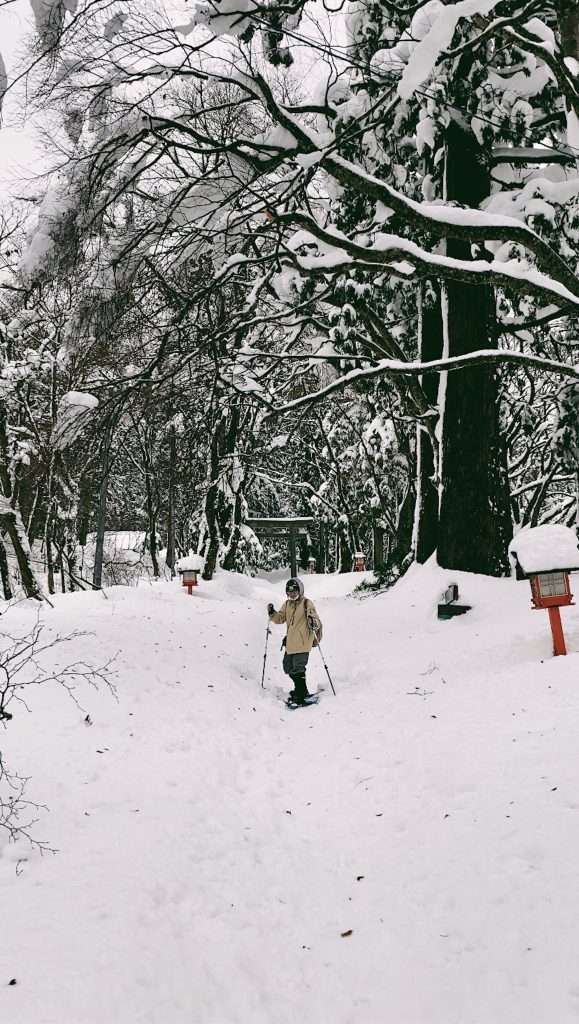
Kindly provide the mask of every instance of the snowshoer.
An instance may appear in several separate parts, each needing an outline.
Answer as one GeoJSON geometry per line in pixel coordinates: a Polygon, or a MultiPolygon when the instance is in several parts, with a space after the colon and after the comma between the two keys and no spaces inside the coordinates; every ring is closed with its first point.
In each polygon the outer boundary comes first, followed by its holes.
{"type": "Polygon", "coordinates": [[[286,585],[286,600],[279,611],[275,611],[274,605],[270,603],[268,609],[270,621],[277,624],[286,624],[287,630],[283,643],[284,649],[283,668],[285,673],[290,676],[294,687],[290,694],[290,699],[296,704],[304,704],[309,696],[306,680],[306,668],[311,648],[321,640],[322,624],[314,605],[304,594],[304,583],[298,578],[290,578],[286,585]]]}

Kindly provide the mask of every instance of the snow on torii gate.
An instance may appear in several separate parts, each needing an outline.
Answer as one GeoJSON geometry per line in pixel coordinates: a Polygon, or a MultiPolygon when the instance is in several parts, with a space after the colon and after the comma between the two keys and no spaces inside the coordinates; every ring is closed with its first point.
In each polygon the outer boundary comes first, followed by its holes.
{"type": "Polygon", "coordinates": [[[264,518],[252,518],[247,519],[247,524],[255,533],[259,537],[285,537],[289,538],[290,572],[292,577],[297,576],[297,547],[296,542],[298,536],[307,536],[315,523],[315,518],[310,517],[264,518]]]}

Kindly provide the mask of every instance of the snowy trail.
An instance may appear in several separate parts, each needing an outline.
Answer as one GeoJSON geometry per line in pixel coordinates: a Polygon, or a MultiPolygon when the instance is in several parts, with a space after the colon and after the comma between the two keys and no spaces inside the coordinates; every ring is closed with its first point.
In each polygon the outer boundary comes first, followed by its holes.
{"type": "MultiPolygon", "coordinates": [[[[267,690],[260,691],[266,600],[280,598],[268,583],[224,576],[191,599],[169,585],[60,599],[46,620],[60,634],[78,626],[95,633],[81,642],[82,655],[100,664],[118,650],[118,704],[106,692],[81,694],[94,725],[61,693],[36,690],[30,715],[19,714],[2,739],[6,759],[32,776],[31,795],[52,809],[40,828],[60,850],[58,857],[30,857],[15,876],[16,848],[0,846],[0,895],[11,939],[0,948],[0,1019],[15,1024],[91,1024],[102,1021],[151,1024],[382,1024],[443,1024],[572,1021],[579,1015],[579,986],[574,955],[579,933],[575,852],[579,845],[577,656],[548,660],[548,638],[534,626],[526,593],[508,590],[508,638],[503,601],[510,583],[464,578],[476,591],[475,610],[464,620],[441,624],[431,615],[438,570],[375,600],[355,601],[345,595],[353,579],[319,578],[307,582],[325,620],[325,652],[339,696],[326,690],[318,707],[290,713],[274,694],[283,684],[277,630],[271,641],[267,690]]],[[[311,683],[324,684],[323,663],[313,651],[311,683]]],[[[573,619],[567,631],[570,649],[579,649],[579,628],[573,619]]],[[[34,614],[26,608],[14,613],[23,622],[34,614]]]]}

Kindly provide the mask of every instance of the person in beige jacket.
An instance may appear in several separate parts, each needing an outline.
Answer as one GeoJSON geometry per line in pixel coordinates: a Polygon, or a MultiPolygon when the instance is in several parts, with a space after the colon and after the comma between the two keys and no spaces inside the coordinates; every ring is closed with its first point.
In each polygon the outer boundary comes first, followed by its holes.
{"type": "Polygon", "coordinates": [[[275,611],[274,605],[270,603],[268,609],[270,621],[276,624],[286,624],[287,630],[284,642],[285,648],[283,662],[283,671],[291,677],[293,688],[289,695],[291,700],[298,704],[303,704],[310,695],[307,688],[306,677],[306,667],[311,649],[321,638],[322,624],[313,602],[304,596],[304,584],[299,578],[291,578],[286,585],[286,600],[279,611],[275,611]]]}

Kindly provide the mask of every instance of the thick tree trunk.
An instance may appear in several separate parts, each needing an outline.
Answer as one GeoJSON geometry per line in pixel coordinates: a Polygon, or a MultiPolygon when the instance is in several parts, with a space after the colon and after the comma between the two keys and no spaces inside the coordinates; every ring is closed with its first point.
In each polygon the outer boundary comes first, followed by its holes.
{"type": "MultiPolygon", "coordinates": [[[[437,462],[433,447],[433,439],[425,428],[419,425],[417,429],[417,476],[414,547],[416,560],[423,564],[437,548],[438,536],[439,500],[437,482],[437,462]]],[[[439,286],[432,284],[428,290],[428,296],[423,293],[420,303],[419,342],[419,357],[422,361],[439,359],[443,352],[443,325],[440,292],[439,286]]],[[[421,382],[424,393],[432,406],[436,406],[439,386],[439,375],[429,374],[424,377],[421,382]]]]}
{"type": "Polygon", "coordinates": [[[384,528],[374,522],[373,529],[373,569],[375,570],[384,563],[384,528]]]}
{"type": "MultiPolygon", "coordinates": [[[[438,561],[442,567],[497,576],[509,573],[507,546],[512,534],[505,449],[499,426],[499,402],[496,373],[492,367],[481,367],[448,374],[444,404],[441,459],[442,481],[439,524],[438,561]]],[[[494,293],[489,287],[450,282],[445,287],[449,355],[454,356],[496,346],[494,293]]],[[[446,174],[447,197],[475,208],[488,193],[489,179],[474,137],[452,122],[448,131],[446,174]]],[[[471,256],[469,244],[452,239],[448,244],[448,256],[464,259],[471,256]]]]}
{"type": "Polygon", "coordinates": [[[87,536],[90,524],[92,505],[92,488],[90,480],[87,475],[83,475],[80,480],[79,487],[78,526],[77,532],[79,545],[84,548],[87,542],[87,536]]]}
{"type": "Polygon", "coordinates": [[[577,0],[556,0],[556,4],[561,42],[561,46],[564,56],[573,58],[579,61],[579,5],[577,0]]]}

